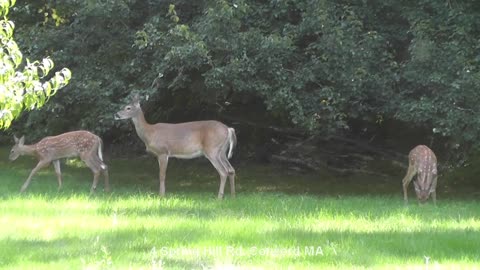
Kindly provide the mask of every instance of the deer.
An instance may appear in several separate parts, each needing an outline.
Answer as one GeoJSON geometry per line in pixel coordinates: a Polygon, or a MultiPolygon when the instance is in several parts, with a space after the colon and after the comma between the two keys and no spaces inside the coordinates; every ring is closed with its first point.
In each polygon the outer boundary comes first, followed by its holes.
{"type": "Polygon", "coordinates": [[[117,120],[132,119],[137,134],[146,146],[146,151],[153,154],[157,158],[159,166],[159,196],[165,197],[165,184],[166,172],[169,158],[191,159],[203,156],[207,158],[219,174],[220,178],[220,185],[218,193],[218,199],[223,199],[225,186],[227,177],[229,177],[231,198],[235,198],[235,170],[229,161],[233,154],[233,150],[236,145],[237,141],[235,130],[218,121],[212,120],[187,122],[174,124],[170,123],[163,123],[149,124],[146,120],[140,104],[140,98],[137,93],[133,98],[131,102],[115,114],[114,118],[117,120]]]}
{"type": "Polygon", "coordinates": [[[90,168],[94,175],[93,182],[90,192],[91,195],[95,192],[99,179],[100,174],[103,172],[104,178],[104,188],[106,192],[110,192],[108,169],[106,165],[103,161],[102,150],[103,143],[101,138],[94,134],[88,131],[81,130],[64,133],[56,136],[49,136],[44,138],[35,144],[29,145],[24,145],[25,135],[18,139],[15,135],[14,138],[15,143],[10,152],[9,158],[12,162],[20,156],[25,155],[37,157],[38,161],[37,165],[33,168],[24,184],[19,192],[24,193],[36,172],[43,168],[47,167],[51,163],[53,163],[58,182],[58,191],[62,186],[62,177],[61,172],[60,159],[71,157],[78,157],[90,168]]]}
{"type": "Polygon", "coordinates": [[[436,205],[437,168],[437,160],[433,151],[428,147],[424,145],[418,145],[410,151],[408,156],[409,164],[406,174],[402,181],[403,187],[404,203],[408,205],[407,188],[415,175],[417,179],[413,182],[418,202],[421,203],[426,203],[431,193],[434,205],[436,205]]]}

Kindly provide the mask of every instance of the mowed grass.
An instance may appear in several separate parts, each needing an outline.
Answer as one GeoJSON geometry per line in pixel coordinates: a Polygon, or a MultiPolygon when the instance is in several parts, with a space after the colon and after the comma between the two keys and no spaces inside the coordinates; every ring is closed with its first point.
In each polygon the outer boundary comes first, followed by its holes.
{"type": "Polygon", "coordinates": [[[480,269],[480,204],[471,197],[464,199],[440,193],[437,208],[430,204],[417,206],[412,194],[409,207],[403,207],[399,179],[388,180],[344,178],[340,179],[328,174],[299,174],[271,167],[247,165],[237,162],[237,199],[230,199],[227,184],[225,201],[215,199],[218,188],[218,176],[208,163],[203,161],[172,161],[167,172],[167,198],[159,198],[156,194],[158,187],[158,166],[152,157],[108,161],[113,192],[107,195],[102,191],[103,183],[93,197],[88,194],[92,178],[90,171],[74,163],[68,166],[63,164],[64,188],[58,192],[53,168],[44,169],[32,182],[26,194],[18,194],[19,190],[35,162],[27,157],[11,163],[6,160],[7,153],[4,148],[0,154],[4,157],[0,163],[0,269],[265,269],[480,269]]]}

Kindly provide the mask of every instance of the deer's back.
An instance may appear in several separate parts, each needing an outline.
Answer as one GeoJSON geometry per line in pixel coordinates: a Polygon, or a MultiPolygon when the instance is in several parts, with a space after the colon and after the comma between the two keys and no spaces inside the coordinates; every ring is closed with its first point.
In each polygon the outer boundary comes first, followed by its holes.
{"type": "Polygon", "coordinates": [[[431,149],[424,145],[419,145],[410,151],[409,155],[409,159],[411,164],[415,164],[418,169],[424,172],[423,168],[428,168],[434,165],[436,168],[437,161],[436,157],[434,153],[431,149]]]}
{"type": "Polygon", "coordinates": [[[206,148],[217,147],[227,139],[228,133],[228,127],[222,123],[214,120],[207,121],[203,121],[187,122],[175,124],[165,123],[159,123],[152,126],[153,132],[153,136],[148,143],[147,148],[156,148],[154,147],[164,148],[168,152],[172,154],[187,155],[201,151],[202,151],[206,148]]]}
{"type": "Polygon", "coordinates": [[[411,150],[409,157],[411,166],[414,166],[416,172],[420,177],[417,179],[421,179],[424,181],[429,181],[432,177],[437,175],[437,161],[436,157],[434,153],[431,149],[424,145],[420,145],[411,150]]]}
{"type": "Polygon", "coordinates": [[[35,145],[37,152],[40,156],[47,156],[53,159],[68,157],[78,156],[83,153],[93,151],[98,147],[99,137],[92,133],[87,131],[79,130],[81,131],[74,131],[61,134],[56,136],[52,136],[46,137],[40,141],[35,145]]]}
{"type": "Polygon", "coordinates": [[[179,123],[175,124],[165,123],[158,123],[152,126],[156,133],[156,136],[160,138],[165,138],[165,140],[173,140],[171,141],[180,140],[190,140],[192,136],[203,140],[219,136],[226,136],[228,133],[228,127],[222,123],[217,121],[211,120],[206,121],[200,121],[179,123]]]}

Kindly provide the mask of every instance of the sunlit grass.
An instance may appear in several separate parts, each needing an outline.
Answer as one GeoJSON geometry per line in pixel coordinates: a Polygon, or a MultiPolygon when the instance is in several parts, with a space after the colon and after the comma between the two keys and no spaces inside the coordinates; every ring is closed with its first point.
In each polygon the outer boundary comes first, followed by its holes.
{"type": "Polygon", "coordinates": [[[477,251],[480,246],[480,221],[476,210],[477,204],[472,202],[446,202],[438,207],[413,205],[407,208],[399,205],[397,198],[381,197],[318,198],[313,196],[294,196],[279,194],[256,194],[248,193],[234,200],[217,201],[206,194],[182,194],[163,199],[146,195],[99,196],[91,198],[86,195],[73,196],[43,195],[12,196],[3,200],[0,209],[1,266],[14,269],[19,267],[34,268],[47,264],[49,268],[62,268],[66,265],[82,268],[110,266],[114,268],[147,268],[160,263],[166,268],[191,268],[212,267],[220,265],[274,267],[293,265],[299,268],[317,265],[325,267],[380,267],[388,265],[422,266],[427,256],[432,264],[473,266],[480,258],[477,251]]]}
{"type": "Polygon", "coordinates": [[[132,161],[118,160],[109,162],[114,193],[106,194],[100,189],[93,197],[88,194],[91,181],[91,171],[82,167],[64,167],[64,189],[57,192],[53,168],[43,171],[34,181],[26,194],[20,195],[18,190],[31,169],[31,160],[22,160],[13,164],[0,161],[0,178],[3,184],[0,188],[0,269],[160,269],[284,269],[290,267],[296,269],[426,269],[428,263],[429,269],[475,269],[480,258],[480,204],[473,200],[441,199],[437,208],[430,204],[419,206],[413,201],[405,208],[399,193],[384,191],[378,195],[370,194],[337,196],[341,188],[333,186],[335,196],[326,195],[329,186],[323,184],[324,192],[317,194],[307,189],[295,192],[289,181],[303,184],[314,180],[312,175],[287,175],[269,172],[265,168],[253,167],[249,173],[239,171],[238,198],[219,201],[214,198],[219,184],[215,172],[206,164],[173,163],[167,178],[167,198],[161,199],[156,194],[157,188],[155,160],[144,159],[132,161]],[[274,191],[260,192],[257,187],[277,187],[274,191]]]}

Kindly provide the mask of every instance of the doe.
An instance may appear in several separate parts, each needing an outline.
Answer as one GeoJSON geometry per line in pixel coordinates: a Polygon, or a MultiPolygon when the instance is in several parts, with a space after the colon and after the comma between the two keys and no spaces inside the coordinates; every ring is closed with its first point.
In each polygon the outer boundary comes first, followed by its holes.
{"type": "Polygon", "coordinates": [[[124,109],[116,113],[115,119],[132,119],[134,125],[137,133],[140,138],[144,143],[147,151],[155,155],[158,161],[159,167],[159,177],[160,185],[159,192],[160,196],[165,196],[165,180],[168,161],[169,157],[188,159],[204,156],[210,161],[220,175],[220,185],[218,195],[219,200],[223,198],[227,175],[230,182],[231,196],[235,197],[235,171],[227,158],[231,158],[236,142],[235,130],[217,121],[198,121],[175,124],[164,123],[150,124],[146,122],[144,115],[139,102],[139,96],[135,95],[131,103],[125,106],[124,109]]]}

